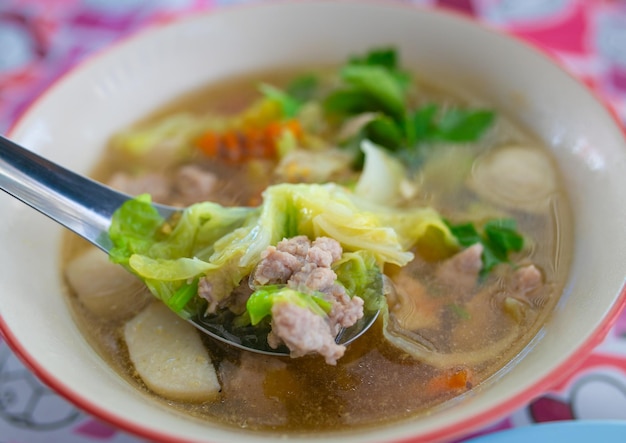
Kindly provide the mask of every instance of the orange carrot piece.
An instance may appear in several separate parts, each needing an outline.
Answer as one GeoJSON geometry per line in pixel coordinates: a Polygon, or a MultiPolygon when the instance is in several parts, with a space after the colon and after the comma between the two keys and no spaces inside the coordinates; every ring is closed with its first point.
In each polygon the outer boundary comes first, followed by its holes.
{"type": "Polygon", "coordinates": [[[264,154],[266,141],[263,131],[257,128],[247,128],[243,135],[244,140],[245,139],[247,148],[246,151],[248,157],[257,158],[263,158],[264,154]]]}
{"type": "Polygon", "coordinates": [[[432,395],[453,391],[463,391],[472,387],[471,374],[468,368],[462,367],[458,368],[455,368],[445,371],[430,379],[426,385],[426,390],[432,395]]]}
{"type": "Polygon", "coordinates": [[[299,121],[295,119],[291,119],[291,120],[286,121],[284,125],[285,129],[291,131],[292,133],[296,139],[301,139],[303,136],[303,130],[301,126],[299,121]]]}
{"type": "Polygon", "coordinates": [[[243,155],[240,137],[238,135],[235,131],[229,131],[222,135],[222,142],[226,152],[219,152],[229,161],[234,162],[238,162],[242,159],[243,155]]]}
{"type": "Polygon", "coordinates": [[[294,119],[286,121],[274,121],[263,128],[249,127],[243,130],[232,130],[221,133],[209,131],[200,136],[194,143],[206,156],[217,158],[236,163],[245,161],[251,158],[274,158],[277,153],[277,144],[284,131],[288,130],[298,139],[303,138],[303,131],[299,121],[294,119]]]}
{"type": "Polygon", "coordinates": [[[208,131],[199,137],[195,142],[196,146],[206,155],[210,157],[217,157],[219,153],[219,137],[215,132],[208,131]]]}
{"type": "Polygon", "coordinates": [[[265,129],[265,133],[266,133],[268,137],[272,142],[276,142],[281,135],[283,130],[283,126],[282,122],[273,122],[267,125],[265,129]]]}

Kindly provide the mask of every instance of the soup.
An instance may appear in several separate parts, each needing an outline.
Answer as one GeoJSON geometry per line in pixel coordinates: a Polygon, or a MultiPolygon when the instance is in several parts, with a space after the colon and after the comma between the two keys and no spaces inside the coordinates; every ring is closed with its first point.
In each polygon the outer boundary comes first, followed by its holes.
{"type": "Polygon", "coordinates": [[[93,176],[129,194],[141,195],[119,214],[110,233],[115,245],[111,258],[131,272],[71,235],[65,240],[63,261],[71,309],[83,333],[106,361],[139,390],[179,412],[223,425],[260,431],[299,432],[355,429],[418,417],[471,394],[493,380],[526,350],[556,304],[569,268],[571,230],[567,199],[548,149],[517,124],[468,93],[403,72],[392,49],[379,49],[350,59],[344,66],[251,75],[198,90],[114,136],[93,176]],[[180,318],[198,311],[265,338],[270,349],[287,345],[291,357],[270,356],[243,351],[203,336],[180,318]],[[369,311],[381,310],[375,325],[348,347],[334,343],[334,335],[369,311]],[[174,220],[157,219],[145,194],[157,202],[191,208],[174,220]],[[316,346],[305,343],[310,335],[320,339],[316,346]],[[155,224],[147,233],[136,226],[140,225],[155,224]],[[306,324],[304,333],[293,325],[306,324]]]}

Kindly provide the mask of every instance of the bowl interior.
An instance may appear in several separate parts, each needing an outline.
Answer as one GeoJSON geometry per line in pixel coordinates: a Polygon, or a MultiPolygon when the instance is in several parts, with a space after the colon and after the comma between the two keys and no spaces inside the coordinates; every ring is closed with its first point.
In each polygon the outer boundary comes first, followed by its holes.
{"type": "MultiPolygon", "coordinates": [[[[619,193],[626,188],[626,150],[623,136],[609,113],[587,90],[543,55],[513,39],[499,35],[461,17],[401,5],[361,2],[284,2],[233,8],[216,13],[199,15],[143,32],[95,57],[59,81],[23,116],[10,135],[14,140],[71,169],[85,173],[95,165],[108,136],[178,96],[210,82],[241,73],[280,67],[341,62],[346,56],[372,47],[392,45],[399,48],[404,64],[424,77],[476,92],[500,110],[513,116],[544,140],[554,153],[569,191],[575,226],[575,253],[566,290],[556,310],[529,352],[495,383],[459,403],[419,419],[363,433],[342,435],[345,441],[362,442],[405,439],[416,435],[422,441],[459,434],[512,410],[549,386],[552,381],[601,338],[608,321],[623,304],[626,232],[623,228],[626,210],[619,193]]],[[[72,320],[64,300],[58,260],[62,228],[4,194],[0,196],[0,211],[6,215],[0,227],[1,311],[3,329],[12,345],[43,380],[91,413],[150,439],[174,441],[245,441],[270,440],[276,436],[253,435],[205,425],[149,402],[110,369],[83,339],[72,320]]]]}

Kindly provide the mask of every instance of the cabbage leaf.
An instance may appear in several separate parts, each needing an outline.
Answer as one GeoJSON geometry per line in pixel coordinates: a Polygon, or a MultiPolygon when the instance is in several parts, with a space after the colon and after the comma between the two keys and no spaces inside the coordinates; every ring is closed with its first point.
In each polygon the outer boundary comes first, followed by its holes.
{"type": "Polygon", "coordinates": [[[298,291],[283,285],[266,285],[256,290],[248,299],[246,307],[249,314],[252,325],[256,325],[264,318],[271,315],[271,311],[273,306],[278,303],[288,303],[305,308],[320,316],[327,316],[327,313],[332,309],[332,304],[324,299],[323,296],[319,296],[298,291]]]}
{"type": "Polygon", "coordinates": [[[407,172],[402,163],[396,158],[391,155],[388,151],[366,139],[361,142],[361,149],[365,156],[365,161],[363,169],[355,188],[355,193],[360,196],[378,204],[385,204],[392,206],[399,202],[402,198],[400,189],[407,176],[407,172]]]}
{"type": "Polygon", "coordinates": [[[418,209],[397,209],[371,203],[343,187],[330,183],[326,184],[280,184],[268,187],[263,193],[263,203],[257,208],[225,207],[209,202],[195,204],[184,210],[176,220],[163,220],[152,205],[149,196],[141,196],[125,203],[114,215],[109,233],[113,246],[110,259],[125,266],[145,282],[154,295],[182,316],[196,314],[200,304],[192,299],[182,307],[181,300],[188,300],[189,285],[203,276],[211,283],[213,301],[223,301],[251,273],[260,260],[263,250],[285,238],[303,235],[313,239],[324,235],[339,241],[345,253],[357,253],[362,255],[349,255],[339,264],[338,273],[340,282],[350,289],[350,293],[360,295],[361,289],[372,285],[378,276],[370,271],[376,266],[380,270],[387,263],[403,266],[415,257],[409,250],[429,228],[440,230],[442,239],[453,244],[455,240],[448,227],[434,210],[428,208],[418,209]]]}
{"type": "Polygon", "coordinates": [[[373,255],[366,251],[360,251],[344,253],[342,257],[338,261],[333,264],[333,269],[337,276],[337,281],[345,287],[347,293],[351,295],[357,295],[364,300],[364,310],[372,312],[382,308],[385,303],[384,292],[385,294],[384,281],[384,276],[373,255]]]}

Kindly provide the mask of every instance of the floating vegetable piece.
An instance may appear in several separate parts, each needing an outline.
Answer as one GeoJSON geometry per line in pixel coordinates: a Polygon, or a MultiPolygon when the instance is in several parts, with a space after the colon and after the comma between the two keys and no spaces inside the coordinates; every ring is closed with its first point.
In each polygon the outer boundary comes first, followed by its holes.
{"type": "Polygon", "coordinates": [[[452,233],[457,239],[460,245],[464,247],[470,247],[479,244],[483,245],[482,256],[482,260],[483,264],[481,273],[484,275],[490,271],[496,265],[509,262],[509,254],[513,252],[518,252],[522,250],[524,246],[524,238],[516,229],[516,222],[512,219],[497,219],[490,220],[484,224],[482,234],[478,232],[477,228],[471,223],[465,223],[454,225],[447,223],[450,228],[452,233]]]}
{"type": "Polygon", "coordinates": [[[282,181],[292,183],[298,182],[307,183],[325,183],[333,180],[333,178],[345,178],[340,174],[350,169],[350,165],[352,161],[352,157],[346,152],[338,150],[328,150],[318,151],[303,149],[293,149],[284,156],[274,170],[275,175],[282,181]]]}
{"type": "MultiPolygon", "coordinates": [[[[223,121],[223,130],[241,130],[251,128],[262,128],[275,121],[280,121],[283,117],[282,110],[280,104],[273,100],[263,98],[254,102],[240,113],[223,121]]],[[[208,129],[217,129],[212,127],[208,129]]]]}
{"type": "Polygon", "coordinates": [[[303,103],[313,99],[317,92],[319,84],[319,80],[317,76],[313,74],[304,74],[293,79],[287,86],[286,93],[288,94],[296,100],[303,103]]]}
{"type": "Polygon", "coordinates": [[[447,395],[451,391],[461,392],[473,388],[472,373],[468,368],[461,366],[454,368],[442,371],[442,372],[428,381],[425,388],[431,395],[447,395]]]}
{"type": "Polygon", "coordinates": [[[298,142],[303,137],[303,131],[298,120],[292,118],[297,112],[301,104],[286,93],[269,85],[265,85],[261,88],[267,93],[269,97],[258,100],[241,112],[233,116],[208,119],[202,120],[198,126],[194,136],[189,142],[209,157],[216,158],[235,163],[239,163],[256,158],[275,158],[279,152],[278,145],[284,133],[289,131],[298,142]]]}
{"type": "Polygon", "coordinates": [[[401,186],[403,182],[407,180],[407,172],[402,164],[397,158],[393,157],[386,151],[368,140],[364,140],[361,144],[361,148],[365,155],[365,161],[363,170],[355,189],[355,194],[378,204],[385,204],[393,206],[402,200],[401,186]]]}
{"type": "Polygon", "coordinates": [[[368,112],[359,114],[344,121],[338,133],[337,138],[340,143],[345,143],[354,138],[359,136],[362,130],[372,121],[377,118],[379,114],[375,112],[368,112]]]}
{"type": "Polygon", "coordinates": [[[271,85],[263,83],[259,86],[259,90],[269,99],[274,101],[280,105],[284,118],[292,118],[296,116],[302,104],[300,101],[291,96],[287,93],[271,85]]]}
{"type": "Polygon", "coordinates": [[[365,112],[381,112],[388,115],[397,121],[403,121],[406,110],[406,91],[409,84],[408,76],[396,68],[396,55],[393,49],[371,51],[361,57],[354,57],[342,68],[340,75],[343,85],[338,89],[333,91],[325,100],[324,107],[328,113],[343,115],[353,115],[365,112]]]}
{"type": "Polygon", "coordinates": [[[477,161],[468,184],[479,195],[494,203],[510,209],[518,209],[530,212],[543,211],[558,187],[555,169],[547,155],[539,149],[528,146],[507,146],[489,153],[477,161]]]}
{"type": "MultiPolygon", "coordinates": [[[[374,105],[381,110],[395,119],[400,120],[404,117],[406,103],[405,98],[403,84],[399,83],[395,77],[385,68],[377,66],[368,66],[350,65],[343,68],[341,75],[342,79],[355,91],[364,96],[374,105]]],[[[375,109],[364,109],[367,110],[377,110],[375,109]]]]}
{"type": "Polygon", "coordinates": [[[436,130],[430,137],[451,142],[468,142],[475,141],[481,137],[484,132],[493,122],[495,115],[493,111],[480,109],[466,109],[452,108],[443,113],[437,123],[436,130]]]}
{"type": "Polygon", "coordinates": [[[259,91],[266,97],[280,106],[284,118],[289,119],[296,117],[305,103],[313,98],[316,92],[318,85],[318,78],[314,75],[310,74],[301,76],[296,78],[287,86],[286,90],[282,90],[266,83],[259,84],[259,91]]]}
{"type": "Polygon", "coordinates": [[[159,120],[149,125],[134,127],[119,133],[112,140],[112,146],[117,150],[137,158],[144,158],[149,161],[149,157],[158,156],[161,166],[166,158],[172,161],[189,157],[189,141],[201,131],[204,121],[188,113],[179,113],[159,120]]]}
{"type": "Polygon", "coordinates": [[[506,297],[503,302],[503,310],[509,315],[516,321],[520,323],[522,322],[527,314],[527,312],[530,308],[527,303],[525,303],[513,297],[506,297]]]}
{"type": "Polygon", "coordinates": [[[399,157],[411,169],[417,169],[423,160],[425,149],[442,142],[455,143],[473,142],[479,139],[492,124],[495,118],[495,112],[487,109],[467,109],[459,107],[443,108],[435,104],[427,104],[418,108],[411,108],[410,76],[398,69],[396,52],[392,50],[376,50],[359,57],[353,57],[340,72],[341,86],[330,92],[324,101],[324,108],[329,115],[347,119],[339,133],[339,139],[343,146],[352,152],[355,157],[354,166],[357,170],[362,167],[362,159],[360,151],[354,148],[364,139],[368,139],[399,157]]]}
{"type": "Polygon", "coordinates": [[[149,389],[166,398],[181,401],[200,402],[213,401],[219,396],[220,386],[215,369],[196,329],[190,324],[179,318],[160,302],[155,301],[124,326],[124,338],[128,348],[129,356],[139,376],[149,389]]]}
{"type": "Polygon", "coordinates": [[[68,263],[65,273],[69,284],[82,304],[94,314],[99,317],[106,318],[126,318],[145,306],[152,298],[142,282],[137,277],[121,267],[110,262],[106,254],[99,249],[91,246],[87,251],[82,253],[68,263]]]}
{"type": "Polygon", "coordinates": [[[390,70],[396,70],[398,63],[398,55],[396,50],[390,47],[386,48],[374,48],[362,55],[353,55],[348,61],[349,64],[354,65],[382,66],[390,70]]]}
{"type": "Polygon", "coordinates": [[[196,139],[195,144],[206,156],[213,158],[217,158],[234,163],[243,163],[253,159],[271,159],[281,156],[286,151],[285,143],[296,145],[302,139],[303,133],[298,120],[288,120],[286,121],[274,121],[260,128],[252,127],[241,129],[233,129],[222,132],[208,131],[204,133],[196,139]]]}

